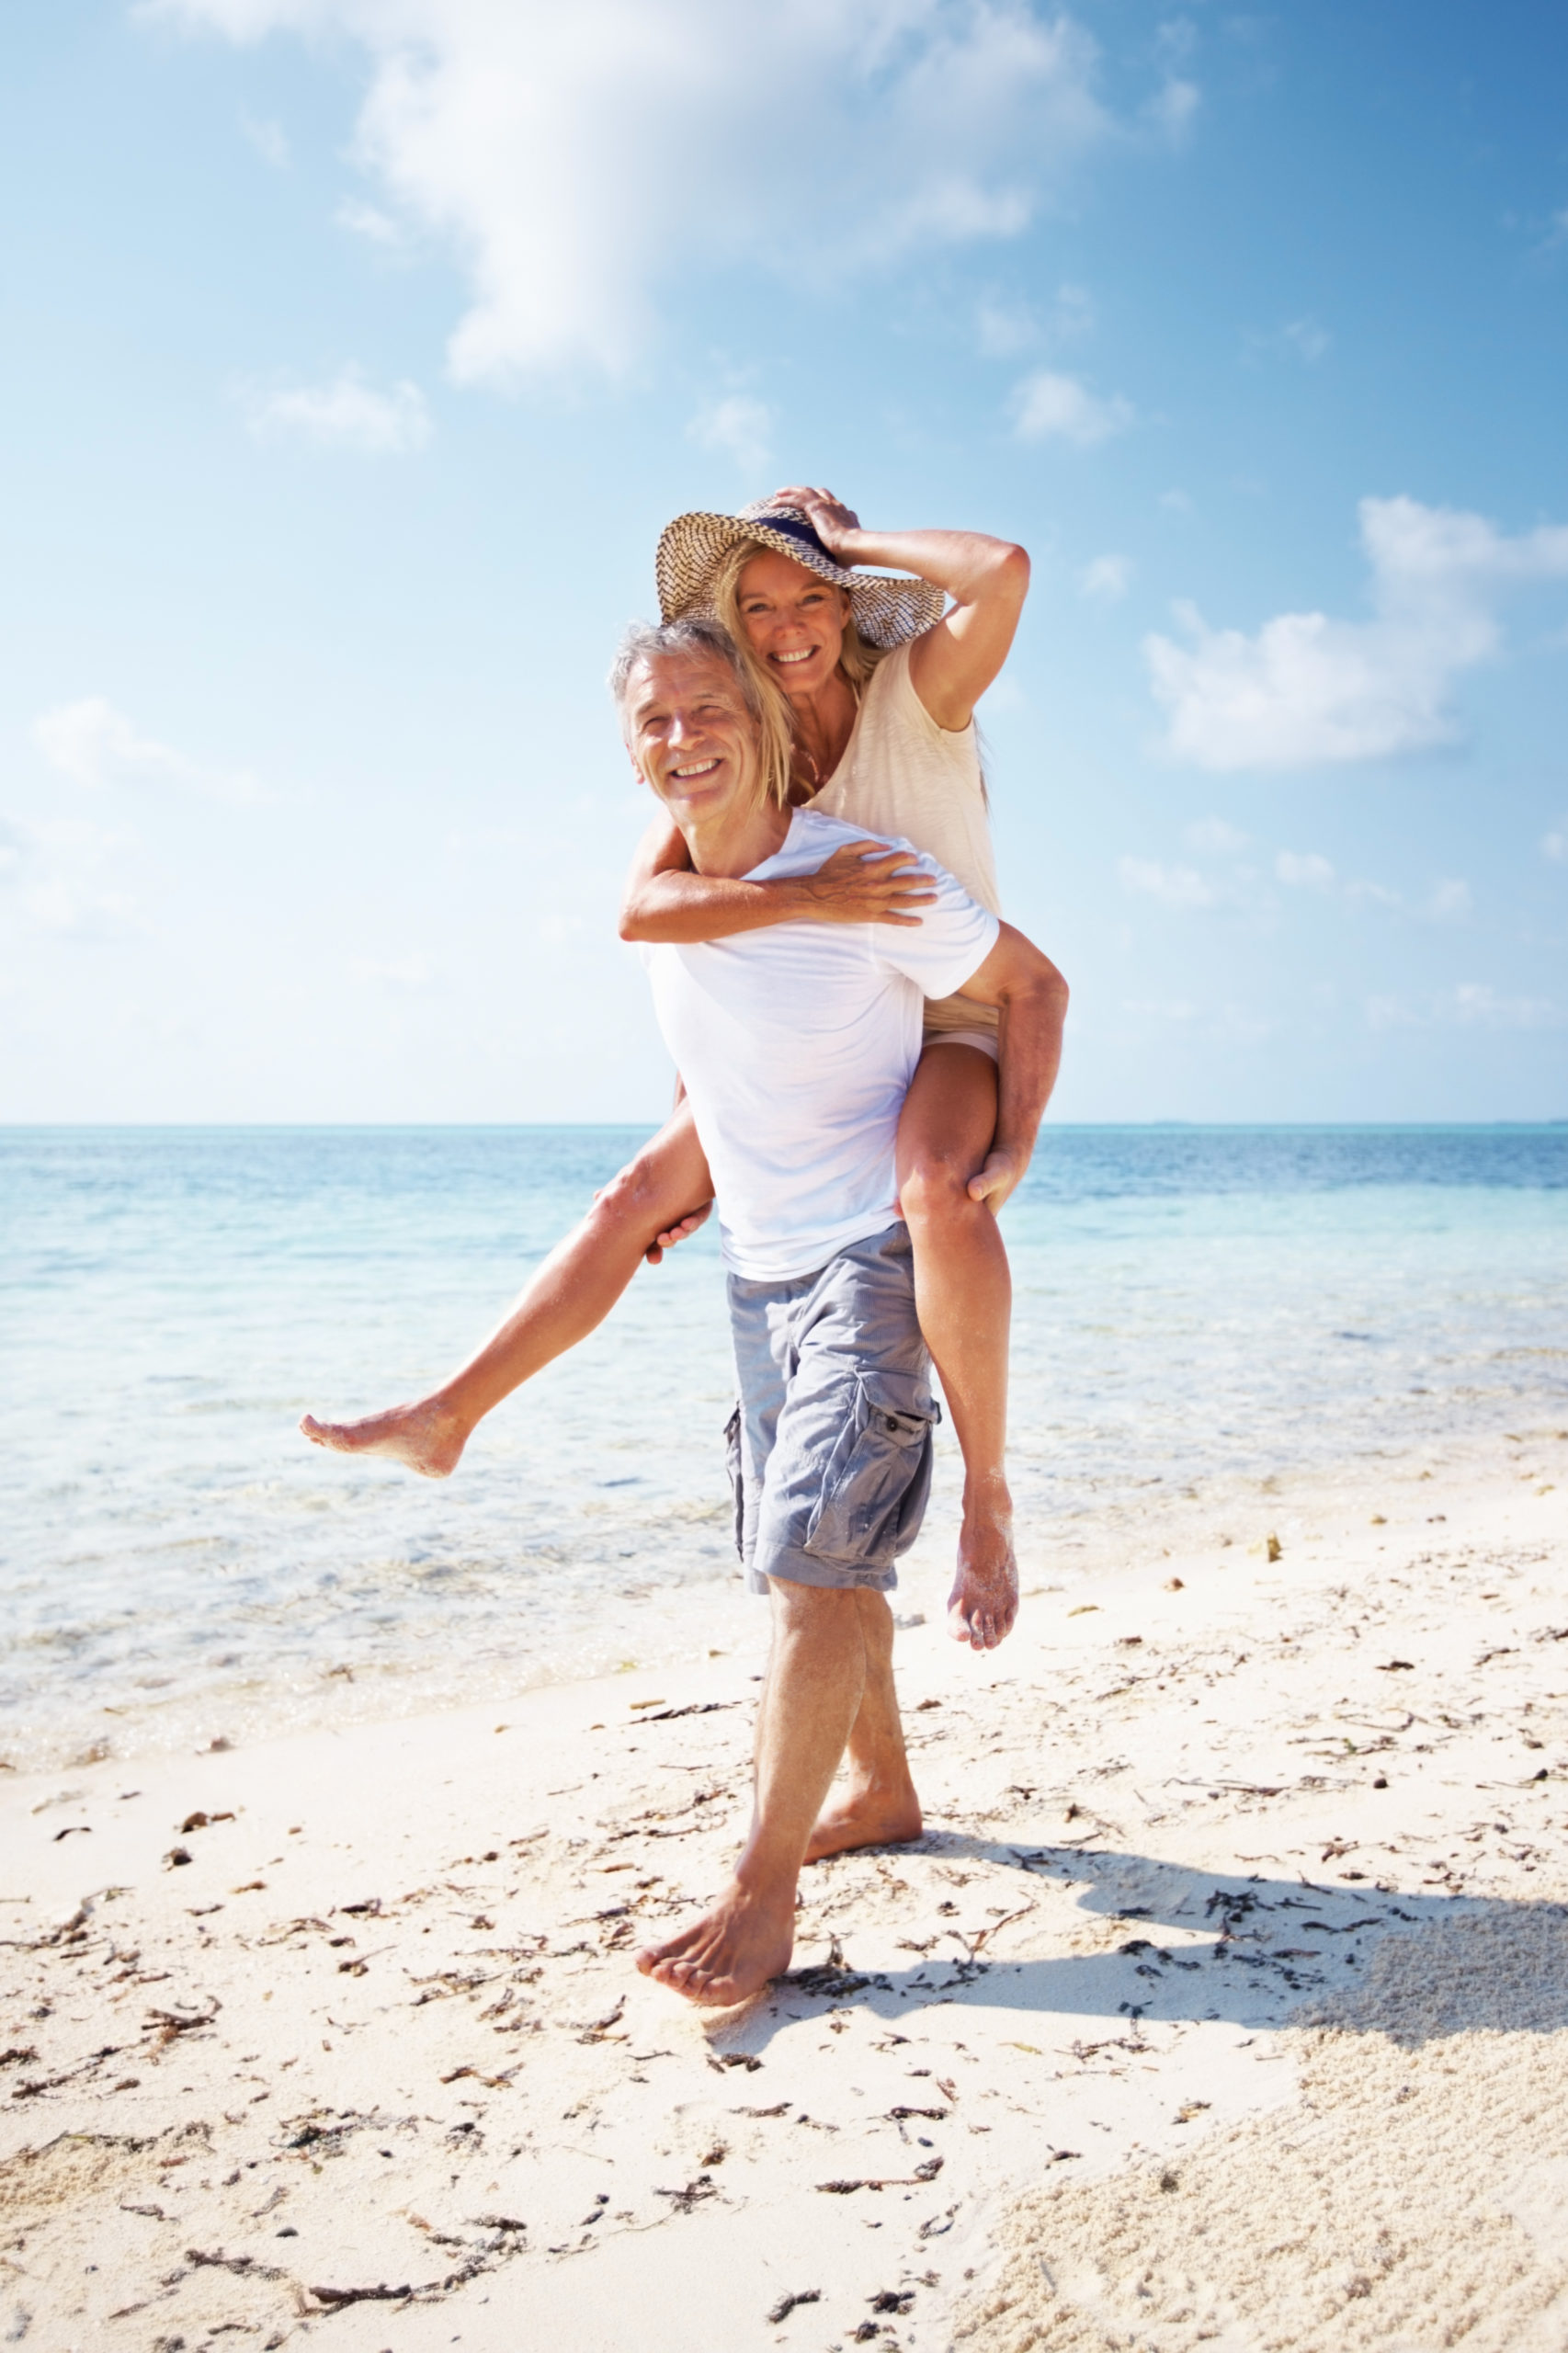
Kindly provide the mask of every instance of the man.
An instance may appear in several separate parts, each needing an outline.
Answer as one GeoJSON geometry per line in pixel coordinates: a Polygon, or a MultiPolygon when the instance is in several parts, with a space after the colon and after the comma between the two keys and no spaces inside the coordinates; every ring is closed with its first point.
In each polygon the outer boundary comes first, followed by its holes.
{"type": "MultiPolygon", "coordinates": [[[[934,895],[918,926],[780,925],[705,944],[644,948],[661,1028],[682,1074],[716,1188],[741,1394],[733,1437],[748,1585],[772,1597],[773,1640],[756,1729],[754,1824],[730,1886],[700,1922],[637,1957],[639,1969],[692,2000],[720,2006],[744,2000],[789,1966],[799,1871],[808,1856],[919,1834],[920,1812],[905,1754],[892,1668],[893,1560],[916,1535],[929,1486],[933,1403],[915,1310],[908,1236],[897,1211],[893,1148],[898,1112],[921,1046],[920,997],[961,994],[1001,1010],[1000,1109],[994,1148],[975,1183],[996,1208],[1023,1176],[1058,1065],[1067,991],[1060,973],[1026,939],[971,901],[936,862],[909,853],[934,895]],[[818,1818],[846,1749],[850,1762],[849,1799],[831,1818],[818,1818]]],[[[841,843],[865,837],[832,819],[776,805],[762,790],[754,693],[717,625],[696,619],[628,633],[610,680],[634,764],[683,833],[695,873],[759,880],[816,870],[841,843]]]]}

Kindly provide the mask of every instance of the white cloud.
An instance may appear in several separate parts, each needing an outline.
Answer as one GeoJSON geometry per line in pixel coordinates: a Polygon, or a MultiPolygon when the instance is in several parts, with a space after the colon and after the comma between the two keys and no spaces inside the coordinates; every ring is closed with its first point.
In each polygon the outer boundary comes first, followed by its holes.
{"type": "Polygon", "coordinates": [[[1096,313],[1092,298],[1085,288],[1065,281],[1059,287],[1049,322],[1049,332],[1054,340],[1064,341],[1076,339],[1091,333],[1096,324],[1096,313]]]}
{"type": "Polygon", "coordinates": [[[83,892],[68,881],[56,877],[42,878],[24,894],[23,913],[38,931],[82,939],[97,939],[121,933],[133,925],[134,903],[126,893],[83,892]]]}
{"type": "Polygon", "coordinates": [[[35,930],[89,941],[123,932],[134,916],[134,902],[129,893],[115,886],[115,870],[121,861],[131,838],[121,830],[107,829],[77,818],[46,823],[0,821],[0,885],[11,888],[23,922],[35,930]]]}
{"type": "Polygon", "coordinates": [[[263,797],[249,776],[210,769],[155,740],[139,734],[131,722],[99,695],[44,710],[33,723],[32,738],[52,767],[74,781],[96,789],[148,779],[173,783],[228,802],[251,802],[263,797]]]}
{"type": "Polygon", "coordinates": [[[292,158],[289,139],[281,125],[274,120],[257,120],[245,114],[241,119],[241,126],[244,136],[257,154],[272,168],[279,171],[287,169],[292,158]]]}
{"type": "Polygon", "coordinates": [[[1346,887],[1346,894],[1348,899],[1391,908],[1402,908],[1404,903],[1401,893],[1391,888],[1364,879],[1351,881],[1346,887]]]}
{"type": "Polygon", "coordinates": [[[1372,620],[1342,621],[1317,612],[1288,613],[1267,622],[1256,635],[1210,628],[1192,607],[1177,608],[1188,643],[1153,634],[1143,644],[1153,691],[1167,713],[1166,748],[1177,758],[1212,770],[1278,769],[1392,756],[1451,743],[1460,732],[1449,698],[1459,674],[1497,654],[1502,642],[1495,608],[1510,587],[1568,574],[1568,528],[1548,526],[1509,538],[1483,517],[1398,498],[1365,498],[1359,508],[1362,542],[1371,570],[1372,620]]]}
{"type": "Polygon", "coordinates": [[[1292,887],[1324,887],[1334,881],[1335,869],[1328,859],[1316,853],[1298,854],[1281,850],[1275,858],[1275,874],[1280,882],[1292,887]]]}
{"type": "Polygon", "coordinates": [[[1244,355],[1254,361],[1276,355],[1292,356],[1312,365],[1325,356],[1333,345],[1333,335],[1314,318],[1309,315],[1290,322],[1269,333],[1250,331],[1243,337],[1244,355]]]}
{"type": "Polygon", "coordinates": [[[1187,493],[1179,488],[1172,488],[1160,494],[1157,503],[1162,510],[1183,516],[1189,516],[1195,511],[1193,500],[1187,493]]]}
{"type": "Polygon", "coordinates": [[[1158,132],[1174,146],[1181,146],[1190,135],[1201,101],[1201,94],[1197,85],[1187,79],[1173,77],[1164,85],[1144,110],[1158,132]]]}
{"type": "Polygon", "coordinates": [[[1504,1030],[1541,1030],[1568,1027],[1568,1009],[1548,998],[1508,995],[1487,983],[1461,983],[1415,1004],[1398,996],[1372,996],[1366,1001],[1366,1017],[1373,1029],[1405,1029],[1433,1026],[1504,1030]]]}
{"type": "Polygon", "coordinates": [[[766,403],[736,393],[704,405],[687,427],[688,436],[702,447],[727,453],[744,475],[756,476],[769,465],[772,454],[771,438],[775,415],[766,403]]]}
{"type": "Polygon", "coordinates": [[[1192,18],[1177,16],[1164,19],[1156,28],[1153,48],[1166,77],[1143,111],[1159,134],[1175,145],[1182,144],[1189,133],[1200,102],[1200,92],[1188,72],[1199,45],[1199,29],[1192,18]]]}
{"type": "Polygon", "coordinates": [[[1179,865],[1167,867],[1152,860],[1124,856],[1119,862],[1119,875],[1124,889],[1153,897],[1168,907],[1179,909],[1204,909],[1219,904],[1221,894],[1214,885],[1192,868],[1179,865]]]}
{"type": "Polygon", "coordinates": [[[1196,1018],[1199,1009],[1191,1001],[1182,999],[1164,1000],[1126,1000],[1124,1009],[1133,1015],[1182,1024],[1196,1018]]]}
{"type": "Polygon", "coordinates": [[[1543,836],[1540,846],[1542,854],[1549,859],[1559,862],[1568,862],[1568,830],[1555,830],[1543,836]]]}
{"type": "Polygon", "coordinates": [[[1104,605],[1118,603],[1127,593],[1134,570],[1131,560],[1120,554],[1107,553],[1093,560],[1079,573],[1077,585],[1080,596],[1089,602],[1104,605]]]}
{"type": "Polygon", "coordinates": [[[1060,343],[1076,340],[1091,333],[1095,324],[1094,301],[1085,289],[1065,281],[1059,289],[1050,311],[1043,318],[1031,304],[990,294],[982,297],[975,314],[981,352],[989,357],[1011,357],[1041,342],[1060,343]]]}
{"type": "Polygon", "coordinates": [[[1135,415],[1130,404],[1119,394],[1107,398],[1095,392],[1077,378],[1042,369],[1024,380],[1015,390],[1012,400],[1015,435],[1026,442],[1058,438],[1083,448],[1095,447],[1129,427],[1135,415]]]}
{"type": "Polygon", "coordinates": [[[1315,363],[1332,347],[1333,336],[1316,319],[1308,316],[1289,323],[1280,330],[1282,341],[1308,363],[1315,363]]]}
{"type": "Polygon", "coordinates": [[[384,394],[364,382],[356,370],[345,368],[331,382],[314,387],[244,392],[241,402],[250,428],[258,439],[300,438],[318,448],[343,449],[368,456],[405,455],[427,445],[433,429],[424,394],[413,382],[400,381],[384,394]]]}
{"type": "MultiPolygon", "coordinates": [[[[355,155],[391,209],[445,239],[460,259],[472,299],[449,347],[458,381],[503,382],[567,364],[623,370],[645,340],[661,294],[699,271],[740,264],[798,281],[839,278],[944,245],[1018,235],[1084,161],[1119,134],[1097,93],[1097,46],[1072,15],[1043,13],[1028,0],[800,0],[789,10],[738,8],[726,0],[578,0],[568,9],[539,0],[142,0],[141,17],[250,41],[274,31],[354,42],[369,56],[369,85],[357,127],[355,155]]],[[[1167,131],[1191,111],[1178,88],[1157,102],[1167,131]]]]}
{"type": "Polygon", "coordinates": [[[1185,837],[1190,847],[1202,852],[1218,855],[1239,852],[1247,847],[1250,835],[1215,816],[1192,823],[1185,830],[1185,837]]]}
{"type": "Polygon", "coordinates": [[[1472,911],[1472,895],[1468,882],[1461,879],[1444,879],[1436,883],[1424,911],[1431,920],[1449,921],[1462,919],[1472,911]]]}
{"type": "Polygon", "coordinates": [[[395,246],[403,243],[403,233],[398,223],[384,210],[361,199],[347,197],[339,203],[334,216],[338,225],[369,242],[385,246],[395,246]]]}
{"type": "Polygon", "coordinates": [[[994,358],[1011,358],[1042,341],[1043,330],[1038,315],[1030,305],[989,295],[982,298],[976,312],[976,326],[980,349],[984,356],[994,358]]]}
{"type": "Polygon", "coordinates": [[[427,986],[435,976],[435,968],[425,955],[416,954],[401,958],[378,959],[360,957],[351,958],[347,968],[353,985],[415,989],[427,986]]]}
{"type": "Polygon", "coordinates": [[[1562,1027],[1568,1018],[1562,1007],[1544,998],[1507,995],[1486,984],[1468,983],[1454,988],[1449,1005],[1452,1017],[1466,1026],[1529,1029],[1562,1027]]]}
{"type": "Polygon", "coordinates": [[[1199,27],[1192,17],[1176,15],[1162,20],[1155,28],[1153,46],[1156,54],[1170,71],[1187,65],[1195,55],[1199,43],[1199,27]]]}

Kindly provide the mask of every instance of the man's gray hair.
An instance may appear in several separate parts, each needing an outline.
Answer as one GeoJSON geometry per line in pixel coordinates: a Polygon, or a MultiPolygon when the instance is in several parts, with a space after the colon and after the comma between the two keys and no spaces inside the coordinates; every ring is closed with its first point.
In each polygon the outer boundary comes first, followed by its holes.
{"type": "Polygon", "coordinates": [[[754,725],[758,759],[757,782],[760,797],[781,810],[790,806],[792,744],[787,704],[780,693],[766,698],[727,630],[710,615],[690,615],[663,624],[633,623],[624,632],[609,674],[608,685],[618,708],[624,738],[631,746],[632,732],[629,722],[629,704],[634,673],[652,662],[673,656],[709,658],[722,663],[733,677],[754,725]]]}
{"type": "Polygon", "coordinates": [[[620,641],[608,680],[625,731],[627,703],[633,674],[647,664],[670,656],[699,656],[719,660],[731,671],[754,719],[762,717],[760,698],[729,633],[717,620],[705,616],[688,616],[657,625],[638,621],[629,625],[620,641]]]}

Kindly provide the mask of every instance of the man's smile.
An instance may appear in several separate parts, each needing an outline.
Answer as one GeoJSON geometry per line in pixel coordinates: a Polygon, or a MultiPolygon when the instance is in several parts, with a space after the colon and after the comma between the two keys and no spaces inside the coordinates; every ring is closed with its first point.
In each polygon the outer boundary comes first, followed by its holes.
{"type": "Polygon", "coordinates": [[[702,761],[673,766],[668,772],[672,777],[686,780],[705,776],[713,772],[721,765],[718,757],[710,757],[702,761]]]}

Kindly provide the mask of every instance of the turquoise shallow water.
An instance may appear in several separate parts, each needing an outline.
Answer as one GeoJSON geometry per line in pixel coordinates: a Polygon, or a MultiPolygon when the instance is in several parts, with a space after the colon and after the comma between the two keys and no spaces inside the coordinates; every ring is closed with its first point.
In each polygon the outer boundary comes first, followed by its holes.
{"type": "MultiPolygon", "coordinates": [[[[358,1411],[418,1392],[469,1349],[642,1130],[0,1131],[0,1348],[13,1478],[1,1552],[3,1753],[21,1760],[106,1734],[122,1749],[312,1716],[335,1668],[363,1706],[421,1704],[690,1648],[707,1611],[733,1610],[733,1571],[718,1437],[732,1394],[721,1275],[710,1233],[644,1273],[600,1334],[492,1417],[450,1483],[321,1455],[293,1433],[302,1409],[358,1411]]],[[[1336,1472],[1529,1424],[1568,1423],[1568,1128],[1441,1130],[1051,1130],[1005,1222],[1017,1280],[1013,1460],[1025,1557],[1116,1522],[1132,1498],[1194,1491],[1220,1495],[1320,1464],[1336,1472]]],[[[940,1509],[917,1556],[937,1575],[948,1523],[940,1509]]]]}

